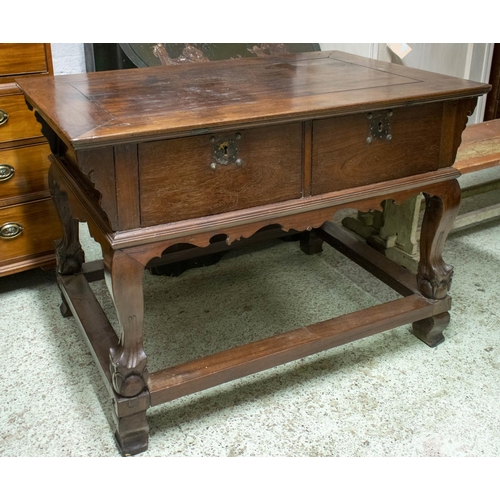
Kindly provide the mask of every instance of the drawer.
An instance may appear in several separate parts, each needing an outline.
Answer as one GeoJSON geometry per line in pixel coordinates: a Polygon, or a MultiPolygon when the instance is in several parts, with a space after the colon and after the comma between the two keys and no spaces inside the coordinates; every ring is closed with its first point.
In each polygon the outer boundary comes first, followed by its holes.
{"type": "Polygon", "coordinates": [[[32,111],[27,108],[23,93],[0,96],[0,122],[4,122],[0,127],[0,144],[21,139],[25,139],[35,137],[41,137],[41,126],[36,120],[32,111]]]}
{"type": "Polygon", "coordinates": [[[0,46],[0,77],[4,76],[37,73],[47,73],[49,70],[46,58],[45,47],[44,43],[2,43],[0,46]]]}
{"type": "Polygon", "coordinates": [[[266,127],[145,143],[139,146],[141,226],[148,226],[216,214],[302,197],[302,123],[283,125],[266,127]]]}
{"type": "Polygon", "coordinates": [[[368,113],[317,120],[313,122],[312,190],[313,195],[371,184],[435,170],[440,167],[440,146],[442,130],[443,103],[433,103],[424,105],[401,108],[395,108],[390,116],[387,110],[372,113],[370,120],[368,113]],[[384,135],[387,126],[390,138],[384,135]],[[380,125],[381,132],[377,134],[380,125]]]}
{"type": "Polygon", "coordinates": [[[50,151],[48,144],[39,144],[31,146],[7,149],[0,149],[0,207],[7,199],[11,198],[45,192],[49,189],[48,184],[48,169],[50,165],[48,158],[50,151]]]}
{"type": "Polygon", "coordinates": [[[12,238],[0,237],[0,259],[4,261],[25,256],[31,256],[54,250],[55,246],[54,241],[62,237],[62,229],[53,202],[49,197],[44,200],[22,204],[0,209],[0,234],[5,233],[16,232],[16,225],[10,230],[5,225],[11,223],[20,225],[23,229],[20,234],[12,238]]]}

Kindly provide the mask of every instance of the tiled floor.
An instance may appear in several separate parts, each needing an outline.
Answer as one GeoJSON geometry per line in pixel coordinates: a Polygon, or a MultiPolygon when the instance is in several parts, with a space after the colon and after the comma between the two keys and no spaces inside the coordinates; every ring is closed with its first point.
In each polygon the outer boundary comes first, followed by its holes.
{"type": "MultiPolygon", "coordinates": [[[[499,219],[450,234],[444,256],[454,267],[452,319],[444,343],[432,350],[410,334],[409,327],[402,327],[203,392],[149,410],[150,448],[143,456],[268,456],[373,457],[500,456],[500,315],[497,304],[500,291],[500,224],[499,219]]],[[[145,274],[146,316],[146,345],[151,370],[299,326],[392,299],[395,294],[331,248],[316,256],[305,256],[295,243],[280,243],[230,254],[212,267],[191,270],[176,278],[145,274]]],[[[2,360],[0,383],[4,403],[0,406],[0,456],[119,456],[108,423],[111,405],[79,329],[72,318],[62,318],[58,309],[60,299],[53,272],[35,270],[0,279],[2,360]]],[[[113,322],[109,298],[102,284],[92,284],[113,322]]],[[[89,260],[99,253],[95,244],[86,238],[86,249],[89,260]]]]}

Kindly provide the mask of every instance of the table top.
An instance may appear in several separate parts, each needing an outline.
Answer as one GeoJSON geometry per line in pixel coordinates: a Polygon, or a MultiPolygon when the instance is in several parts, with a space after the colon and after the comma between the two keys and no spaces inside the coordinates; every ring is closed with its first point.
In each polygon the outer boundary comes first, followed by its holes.
{"type": "Polygon", "coordinates": [[[480,95],[490,90],[488,85],[334,51],[293,54],[281,56],[183,65],[32,78],[28,77],[17,80],[30,104],[66,143],[75,149],[203,133],[246,125],[281,123],[301,119],[309,119],[435,101],[480,95]]]}

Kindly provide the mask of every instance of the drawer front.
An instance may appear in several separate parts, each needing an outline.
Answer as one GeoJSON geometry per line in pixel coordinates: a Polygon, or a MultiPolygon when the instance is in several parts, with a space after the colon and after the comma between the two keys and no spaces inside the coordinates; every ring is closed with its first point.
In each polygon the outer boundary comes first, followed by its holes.
{"type": "Polygon", "coordinates": [[[244,130],[237,132],[221,133],[146,143],[139,146],[141,219],[142,227],[232,211],[302,197],[302,123],[283,125],[244,130]]]}
{"type": "Polygon", "coordinates": [[[0,76],[19,75],[27,73],[41,73],[48,72],[48,66],[46,58],[45,47],[43,43],[4,43],[0,45],[0,76]]]}
{"type": "Polygon", "coordinates": [[[443,103],[433,103],[425,105],[394,109],[391,116],[387,111],[372,113],[370,120],[368,113],[319,120],[313,121],[312,190],[312,194],[318,194],[341,190],[404,177],[437,169],[440,165],[440,149],[443,108],[443,103]],[[377,133],[380,124],[381,133],[377,133]],[[389,133],[385,135],[387,128],[389,133]]]}
{"type": "Polygon", "coordinates": [[[10,198],[36,193],[40,193],[48,190],[48,169],[50,165],[48,158],[50,151],[48,144],[39,144],[32,146],[0,150],[0,200],[6,200],[10,198]]]}
{"type": "Polygon", "coordinates": [[[25,139],[35,137],[41,137],[41,126],[36,120],[33,113],[27,107],[23,94],[13,94],[0,97],[0,123],[3,122],[0,126],[0,144],[21,139],[25,139]]]}
{"type": "Polygon", "coordinates": [[[1,261],[27,256],[32,256],[53,250],[55,247],[54,240],[61,238],[62,230],[52,199],[48,198],[41,201],[26,203],[0,209],[0,234],[5,234],[0,239],[0,257],[1,261]],[[6,237],[17,233],[18,235],[11,238],[6,237]],[[19,234],[18,226],[23,228],[19,234]]]}

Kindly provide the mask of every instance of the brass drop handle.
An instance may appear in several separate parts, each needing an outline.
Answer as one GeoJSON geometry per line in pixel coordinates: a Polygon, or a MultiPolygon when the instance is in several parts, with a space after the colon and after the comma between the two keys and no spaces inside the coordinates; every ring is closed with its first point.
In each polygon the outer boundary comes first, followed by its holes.
{"type": "Polygon", "coordinates": [[[0,182],[3,182],[8,180],[13,177],[15,173],[15,169],[10,165],[6,164],[0,164],[0,182]]]}
{"type": "Polygon", "coordinates": [[[0,239],[12,239],[20,236],[24,229],[20,224],[13,222],[3,224],[0,228],[0,239]]]}
{"type": "Polygon", "coordinates": [[[4,110],[0,109],[0,126],[5,124],[8,120],[9,116],[4,110]]]}

